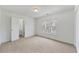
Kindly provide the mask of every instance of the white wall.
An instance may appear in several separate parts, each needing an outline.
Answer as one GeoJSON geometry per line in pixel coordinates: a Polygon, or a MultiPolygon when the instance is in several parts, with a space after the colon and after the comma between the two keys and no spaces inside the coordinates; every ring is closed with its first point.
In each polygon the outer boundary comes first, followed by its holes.
{"type": "Polygon", "coordinates": [[[27,17],[25,19],[25,37],[29,37],[35,35],[34,30],[35,26],[34,28],[34,23],[35,23],[33,18],[27,17]]]}
{"type": "Polygon", "coordinates": [[[76,10],[76,47],[78,53],[79,51],[79,6],[77,6],[75,12],[76,10]]]}
{"type": "Polygon", "coordinates": [[[74,13],[73,11],[67,11],[65,12],[64,10],[64,12],[53,14],[43,17],[39,18],[36,19],[36,25],[37,23],[36,28],[37,29],[36,34],[42,36],[53,39],[65,42],[69,43],[74,44],[74,16],[75,18],[74,13]],[[56,32],[56,36],[53,36],[53,34],[47,34],[43,32],[42,31],[42,24],[41,26],[42,22],[43,22],[47,20],[48,18],[50,22],[53,18],[54,20],[54,17],[57,21],[56,32]]]}
{"type": "Polygon", "coordinates": [[[35,27],[36,26],[35,32],[36,30],[35,34],[36,32],[36,36],[37,35],[43,36],[49,38],[56,39],[56,36],[52,34],[53,33],[48,34],[42,31],[42,23],[46,21],[47,23],[49,19],[50,22],[53,18],[54,17],[48,16],[47,17],[43,17],[38,19],[34,19],[37,21],[35,21],[36,23],[35,27]]]}
{"type": "Polygon", "coordinates": [[[10,21],[10,17],[8,17],[8,16],[3,14],[2,10],[1,9],[0,16],[0,43],[4,43],[5,42],[10,41],[11,35],[10,29],[11,25],[10,27],[11,24],[10,21]]]}
{"type": "Polygon", "coordinates": [[[10,33],[11,27],[11,21],[10,17],[13,17],[11,16],[16,17],[20,17],[24,18],[25,22],[25,37],[28,37],[34,35],[34,22],[33,18],[29,17],[26,15],[22,15],[17,13],[13,13],[13,12],[2,9],[0,9],[0,43],[6,42],[10,40],[11,40],[11,31],[10,33]]]}
{"type": "Polygon", "coordinates": [[[66,12],[60,15],[59,16],[58,22],[57,25],[57,40],[64,41],[62,42],[67,42],[73,44],[74,44],[75,41],[74,36],[74,22],[75,18],[74,11],[69,11],[71,12],[66,12]],[[61,17],[61,18],[60,19],[60,17],[61,17]]]}
{"type": "MultiPolygon", "coordinates": [[[[10,16],[19,17],[24,19],[25,27],[25,37],[29,37],[35,35],[34,31],[35,27],[35,23],[33,18],[26,15],[19,14],[7,11],[6,14],[10,16]]],[[[6,11],[5,9],[4,11],[6,11]]]]}

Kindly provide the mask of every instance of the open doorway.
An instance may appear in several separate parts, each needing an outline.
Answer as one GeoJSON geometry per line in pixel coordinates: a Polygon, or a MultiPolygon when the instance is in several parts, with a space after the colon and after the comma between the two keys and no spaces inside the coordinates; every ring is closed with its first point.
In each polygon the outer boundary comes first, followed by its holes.
{"type": "Polygon", "coordinates": [[[25,28],[24,23],[24,19],[19,17],[11,17],[11,30],[12,28],[11,35],[11,41],[14,41],[20,39],[18,38],[23,38],[25,35],[25,30],[24,26],[25,28]]]}
{"type": "Polygon", "coordinates": [[[20,19],[19,28],[19,38],[23,38],[25,35],[25,29],[24,24],[25,26],[24,22],[24,19],[22,18],[20,19]]]}

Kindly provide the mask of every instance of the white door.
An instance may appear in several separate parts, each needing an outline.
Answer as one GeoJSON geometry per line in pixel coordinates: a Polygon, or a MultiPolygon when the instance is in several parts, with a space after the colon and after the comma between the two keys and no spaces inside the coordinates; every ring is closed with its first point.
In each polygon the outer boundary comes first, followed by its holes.
{"type": "Polygon", "coordinates": [[[19,38],[19,18],[17,17],[12,17],[11,20],[11,31],[12,29],[11,34],[11,41],[18,40],[19,38]]]}

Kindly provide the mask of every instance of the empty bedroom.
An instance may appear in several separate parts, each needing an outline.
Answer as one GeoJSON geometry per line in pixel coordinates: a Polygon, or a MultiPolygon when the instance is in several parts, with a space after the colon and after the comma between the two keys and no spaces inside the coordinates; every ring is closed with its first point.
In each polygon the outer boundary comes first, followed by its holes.
{"type": "Polygon", "coordinates": [[[75,17],[76,13],[73,11],[76,9],[74,5],[0,5],[0,53],[76,53],[77,51],[76,45],[75,28],[75,17]]]}

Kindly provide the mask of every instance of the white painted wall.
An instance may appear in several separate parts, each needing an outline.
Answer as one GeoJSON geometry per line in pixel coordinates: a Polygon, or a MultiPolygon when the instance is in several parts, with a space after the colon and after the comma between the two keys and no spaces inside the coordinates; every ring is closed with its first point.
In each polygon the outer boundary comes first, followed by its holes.
{"type": "Polygon", "coordinates": [[[49,38],[56,39],[56,35],[55,37],[52,33],[48,34],[42,31],[42,23],[49,20],[50,21],[54,18],[50,16],[46,16],[48,17],[44,17],[37,19],[35,19],[36,25],[35,24],[36,28],[35,29],[36,33],[35,31],[36,35],[38,35],[43,36],[49,38]]]}
{"type": "Polygon", "coordinates": [[[75,41],[74,36],[74,22],[75,18],[74,11],[69,11],[71,12],[67,12],[60,14],[62,15],[59,15],[57,26],[57,40],[64,41],[62,42],[67,42],[73,44],[74,44],[75,41]],[[61,17],[61,18],[60,19],[60,17],[61,17]]]}
{"type": "Polygon", "coordinates": [[[78,53],[79,51],[79,6],[74,7],[76,8],[75,13],[76,11],[76,23],[75,21],[76,25],[76,48],[78,53]]]}
{"type": "Polygon", "coordinates": [[[10,17],[20,17],[24,18],[25,22],[25,37],[29,37],[33,35],[34,35],[34,22],[33,18],[29,17],[26,15],[22,15],[17,13],[13,13],[13,12],[2,9],[0,9],[0,43],[6,42],[10,40],[11,40],[11,31],[10,33],[11,29],[11,21],[10,17]]]}
{"type": "Polygon", "coordinates": [[[10,41],[11,35],[10,29],[11,25],[10,21],[10,17],[4,14],[3,13],[1,9],[0,12],[0,43],[4,43],[5,42],[10,41]]]}
{"type": "Polygon", "coordinates": [[[74,44],[74,16],[75,18],[74,13],[73,11],[67,11],[65,12],[64,10],[64,12],[53,14],[39,18],[36,19],[36,25],[37,23],[36,28],[36,34],[42,36],[53,39],[65,42],[69,43],[74,44]],[[54,17],[57,21],[56,32],[56,36],[53,36],[53,34],[47,34],[43,32],[42,31],[42,24],[41,26],[42,22],[43,22],[47,20],[48,18],[50,22],[54,17]]]}
{"type": "Polygon", "coordinates": [[[29,37],[35,35],[34,30],[35,28],[34,23],[35,25],[34,19],[29,17],[25,17],[25,37],[29,37]]]}
{"type": "Polygon", "coordinates": [[[6,10],[3,11],[6,12],[6,15],[12,16],[16,17],[16,16],[24,19],[25,27],[25,37],[29,37],[35,35],[34,31],[35,27],[35,23],[33,18],[26,15],[19,14],[7,11],[7,13],[6,10]]]}

